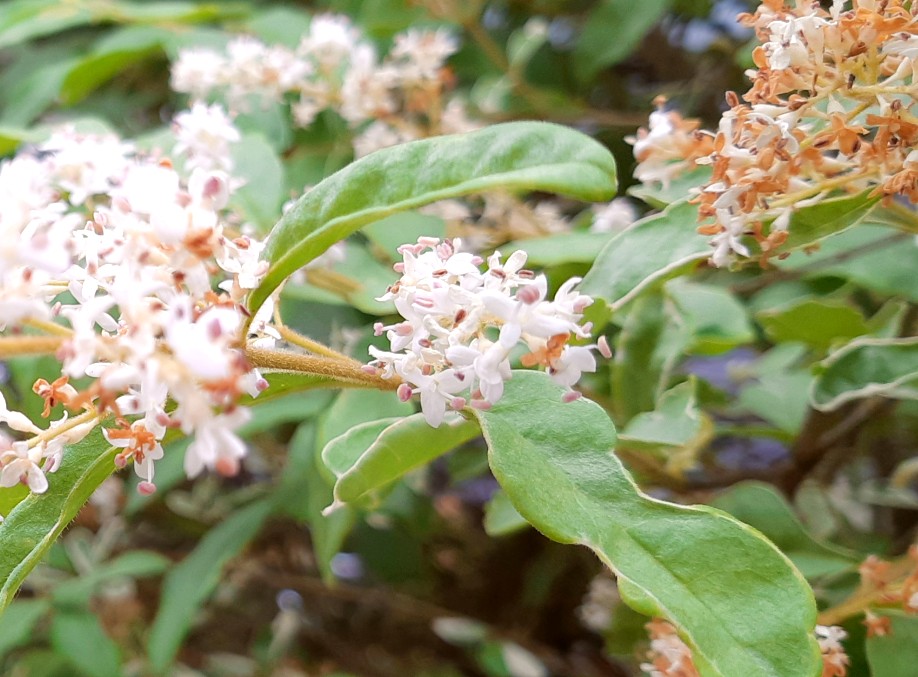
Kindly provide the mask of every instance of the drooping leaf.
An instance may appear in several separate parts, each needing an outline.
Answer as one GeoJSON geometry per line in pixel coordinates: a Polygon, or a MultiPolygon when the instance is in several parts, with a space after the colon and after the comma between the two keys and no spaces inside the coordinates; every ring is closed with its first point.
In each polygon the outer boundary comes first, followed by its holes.
{"type": "Polygon", "coordinates": [[[0,526],[0,612],[8,606],[25,578],[38,563],[57,538],[83,506],[93,492],[115,470],[114,461],[115,453],[97,428],[84,440],[67,448],[57,472],[48,475],[49,489],[43,494],[31,494],[17,504],[0,526]]]}
{"type": "Polygon", "coordinates": [[[457,414],[447,417],[438,428],[431,427],[421,413],[393,421],[388,419],[359,426],[330,442],[323,451],[322,459],[337,477],[334,489],[335,500],[342,502],[350,502],[401,477],[408,472],[421,466],[474,438],[479,434],[479,426],[457,414]],[[359,434],[368,431],[372,437],[359,434]]]}
{"type": "Polygon", "coordinates": [[[390,215],[439,200],[495,189],[551,191],[587,200],[608,200],[614,193],[616,185],[614,160],[611,154],[597,142],[571,129],[547,123],[521,122],[501,124],[465,134],[432,138],[384,149],[359,160],[320,183],[301,197],[272,230],[264,255],[271,266],[261,284],[249,297],[249,310],[254,313],[271,293],[293,272],[359,228],[390,215]]]}
{"type": "Polygon", "coordinates": [[[766,483],[748,481],[735,485],[712,501],[711,505],[728,512],[741,521],[758,529],[785,553],[806,577],[815,577],[842,572],[857,566],[859,559],[855,554],[819,541],[807,531],[785,499],[772,487],[766,483]]]}
{"type": "Polygon", "coordinates": [[[812,634],[817,612],[810,588],[786,558],[759,533],[719,511],[703,506],[677,506],[652,499],[641,493],[612,452],[616,432],[602,408],[585,399],[561,405],[562,389],[552,384],[545,374],[515,371],[502,400],[488,411],[476,411],[488,444],[492,470],[518,510],[534,526],[555,541],[588,545],[616,572],[623,597],[640,612],[671,619],[693,651],[702,676],[813,677],[819,672],[819,653],[812,634]]]}
{"type": "Polygon", "coordinates": [[[810,391],[810,397],[814,407],[824,411],[832,410],[849,401],[877,395],[899,399],[918,399],[918,338],[894,339],[878,339],[864,338],[857,339],[834,353],[820,363],[810,391]]]}
{"type": "Polygon", "coordinates": [[[172,663],[183,639],[192,626],[196,613],[212,593],[220,579],[223,566],[240,552],[257,534],[274,507],[273,498],[266,498],[239,509],[220,524],[208,532],[192,552],[168,572],[163,584],[158,613],[151,627],[147,648],[151,668],[155,674],[164,674],[172,663]]]}
{"type": "Polygon", "coordinates": [[[683,201],[670,206],[661,213],[646,217],[610,240],[598,255],[593,266],[582,282],[581,289],[584,293],[603,299],[615,309],[621,308],[653,283],[694,265],[710,256],[711,250],[706,238],[696,232],[697,207],[683,201]]]}

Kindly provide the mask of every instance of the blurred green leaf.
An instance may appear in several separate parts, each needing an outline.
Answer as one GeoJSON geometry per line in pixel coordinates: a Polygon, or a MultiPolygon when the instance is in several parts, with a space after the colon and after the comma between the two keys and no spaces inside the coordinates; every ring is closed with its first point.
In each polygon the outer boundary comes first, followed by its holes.
{"type": "Polygon", "coordinates": [[[0,527],[0,613],[9,605],[26,576],[39,562],[57,538],[79,511],[93,492],[114,470],[114,452],[97,427],[86,439],[67,448],[60,466],[56,472],[48,475],[49,489],[43,494],[31,494],[16,505],[0,527]]]}
{"type": "Polygon", "coordinates": [[[671,0],[645,0],[637,4],[629,0],[603,0],[589,15],[578,40],[573,55],[573,60],[578,78],[583,82],[588,82],[603,68],[618,63],[630,55],[648,32],[662,17],[671,4],[671,0]]]}
{"type": "Polygon", "coordinates": [[[271,232],[265,252],[270,267],[261,284],[249,297],[249,310],[254,313],[274,290],[293,272],[360,227],[395,213],[443,199],[500,188],[514,190],[539,190],[556,192],[587,200],[609,199],[616,188],[615,167],[612,155],[597,142],[571,129],[544,123],[521,122],[501,124],[465,134],[432,138],[381,150],[355,162],[310,190],[289,210],[271,232]]]}
{"type": "Polygon", "coordinates": [[[322,453],[323,462],[338,476],[333,490],[336,501],[351,502],[372,491],[384,486],[478,436],[479,426],[457,414],[448,415],[438,428],[432,428],[421,413],[397,420],[385,419],[386,425],[379,431],[376,422],[356,427],[328,443],[322,453]],[[375,436],[368,440],[363,436],[353,434],[369,425],[375,436]]]}
{"type": "Polygon", "coordinates": [[[603,299],[617,310],[636,297],[656,281],[670,277],[709,257],[712,251],[705,237],[696,233],[697,206],[682,202],[667,207],[663,212],[641,219],[625,231],[612,238],[601,251],[581,284],[581,292],[603,299]]]}
{"type": "Polygon", "coordinates": [[[529,523],[518,512],[505,492],[499,489],[486,504],[483,525],[486,533],[492,537],[499,537],[518,532],[529,527],[529,523]]]}
{"type": "Polygon", "coordinates": [[[821,241],[818,250],[808,254],[801,252],[792,254],[787,260],[774,262],[778,268],[802,273],[807,279],[816,279],[824,277],[836,277],[850,281],[864,288],[918,302],[918,276],[912,273],[918,266],[918,248],[913,243],[913,238],[885,227],[867,222],[821,241]]]}
{"type": "Polygon", "coordinates": [[[720,354],[738,346],[753,342],[755,335],[744,306],[726,289],[718,285],[689,282],[683,279],[676,279],[666,284],[665,291],[672,299],[680,315],[687,326],[691,339],[686,351],[691,354],[701,354],[705,355],[720,354]]]}
{"type": "Polygon", "coordinates": [[[618,576],[620,591],[628,603],[645,615],[666,617],[676,625],[692,650],[702,676],[814,677],[819,671],[819,652],[812,634],[817,610],[810,589],[782,553],[757,532],[721,512],[704,506],[676,506],[643,496],[611,451],[616,439],[614,428],[603,410],[585,398],[560,406],[563,389],[551,383],[546,374],[516,371],[501,401],[488,411],[475,411],[487,440],[493,472],[521,514],[548,537],[561,542],[587,544],[618,576]]]}
{"type": "Polygon", "coordinates": [[[401,260],[401,256],[397,252],[398,247],[404,244],[416,242],[418,238],[423,236],[444,239],[447,235],[445,222],[439,217],[422,213],[410,211],[393,215],[365,226],[362,231],[371,242],[381,248],[386,255],[393,261],[401,260]]]}
{"type": "Polygon", "coordinates": [[[104,564],[95,568],[86,575],[62,582],[55,587],[52,593],[52,597],[56,606],[87,606],[90,598],[103,583],[120,578],[141,578],[158,575],[168,568],[170,560],[161,554],[147,550],[131,550],[104,564]]]}
{"type": "Polygon", "coordinates": [[[910,677],[915,674],[915,669],[918,664],[918,618],[896,611],[881,610],[876,613],[891,620],[891,632],[884,636],[869,637],[866,641],[866,653],[872,677],[910,677]]]}
{"type": "Polygon", "coordinates": [[[65,657],[78,672],[86,677],[119,677],[123,674],[119,648],[112,639],[107,636],[96,615],[87,610],[59,610],[53,615],[50,634],[52,646],[57,653],[65,657]]]}
{"type": "Polygon", "coordinates": [[[233,176],[244,180],[245,184],[233,192],[230,205],[236,209],[249,221],[263,231],[267,231],[275,222],[284,198],[284,170],[277,153],[266,138],[261,133],[248,133],[243,135],[239,142],[232,145],[231,152],[234,165],[233,176]]]}
{"type": "Polygon", "coordinates": [[[155,55],[162,55],[162,45],[169,36],[168,29],[149,26],[129,26],[110,31],[94,44],[92,51],[84,56],[71,67],[61,84],[60,97],[64,104],[71,105],[83,100],[100,86],[134,64],[155,55]]]}
{"type": "Polygon", "coordinates": [[[832,410],[849,401],[878,395],[898,399],[918,399],[918,338],[894,339],[864,339],[857,339],[829,356],[818,365],[817,374],[810,391],[810,397],[814,407],[824,411],[832,410]]]}
{"type": "Polygon", "coordinates": [[[667,459],[667,465],[675,471],[683,471],[695,465],[698,454],[713,437],[714,427],[709,417],[699,408],[697,398],[697,381],[692,376],[688,381],[681,383],[662,394],[654,411],[639,413],[631,419],[619,435],[620,447],[659,454],[667,459]]]}
{"type": "Polygon", "coordinates": [[[820,542],[807,531],[783,496],[772,486],[764,483],[748,481],[736,484],[711,502],[711,506],[724,510],[743,522],[759,530],[775,544],[800,570],[808,579],[853,570],[861,560],[856,554],[820,542]]]}
{"type": "Polygon", "coordinates": [[[50,610],[50,602],[45,599],[14,600],[0,616],[0,661],[13,649],[28,643],[33,639],[33,630],[40,620],[50,610]]]}
{"type": "Polygon", "coordinates": [[[699,187],[709,182],[712,173],[710,167],[702,166],[683,172],[665,184],[659,182],[639,183],[629,188],[627,193],[646,202],[654,208],[663,209],[671,204],[684,201],[691,197],[691,190],[699,187]]]}
{"type": "Polygon", "coordinates": [[[165,674],[171,665],[184,638],[193,625],[197,612],[210,596],[218,584],[224,565],[240,553],[257,534],[274,508],[274,497],[268,497],[237,510],[206,534],[191,553],[169,571],[164,579],[158,613],[151,627],[147,647],[151,670],[156,674],[165,674]]]}
{"type": "Polygon", "coordinates": [[[815,204],[802,207],[793,211],[788,227],[789,238],[779,247],[775,248],[775,253],[781,254],[812,245],[817,242],[858,225],[870,212],[880,199],[871,195],[869,190],[856,195],[823,200],[815,204]]]}
{"type": "Polygon", "coordinates": [[[848,340],[869,332],[869,327],[862,314],[855,308],[845,302],[832,300],[805,299],[788,307],[777,308],[760,312],[755,317],[768,335],[774,342],[803,342],[822,352],[826,351],[833,343],[848,340]]]}
{"type": "Polygon", "coordinates": [[[806,417],[809,405],[809,389],[812,377],[808,370],[793,370],[760,374],[755,381],[742,389],[738,397],[738,403],[744,409],[754,414],[790,435],[797,435],[802,427],[806,417]]]}
{"type": "Polygon", "coordinates": [[[527,263],[534,266],[547,267],[570,263],[592,264],[611,236],[607,233],[579,232],[568,232],[536,238],[514,241],[501,246],[502,251],[509,253],[519,249],[524,250],[528,254],[527,263]]]}

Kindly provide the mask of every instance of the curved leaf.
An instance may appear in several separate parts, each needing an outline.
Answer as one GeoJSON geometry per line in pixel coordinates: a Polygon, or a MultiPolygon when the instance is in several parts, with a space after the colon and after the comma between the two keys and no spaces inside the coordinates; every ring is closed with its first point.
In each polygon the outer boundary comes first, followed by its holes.
{"type": "Polygon", "coordinates": [[[323,451],[323,461],[337,476],[334,492],[335,500],[342,502],[353,501],[373,490],[385,486],[410,471],[423,465],[478,436],[479,428],[477,424],[460,416],[449,416],[439,428],[432,428],[421,413],[393,421],[386,419],[361,425],[330,442],[323,451]],[[370,439],[352,433],[361,430],[376,434],[370,439]],[[379,423],[386,423],[382,430],[378,430],[379,423]]]}
{"type": "Polygon", "coordinates": [[[514,372],[501,401],[488,411],[476,411],[488,444],[492,470],[519,512],[538,529],[555,541],[588,545],[618,576],[620,589],[627,603],[642,613],[666,617],[676,625],[694,653],[696,664],[704,677],[812,677],[820,671],[819,651],[812,634],[816,619],[816,609],[811,590],[790,562],[760,533],[717,510],[703,506],[676,506],[643,495],[612,452],[616,431],[602,408],[585,399],[562,405],[563,390],[539,372],[514,372]]]}
{"type": "Polygon", "coordinates": [[[552,124],[535,122],[517,122],[496,125],[470,133],[421,140],[381,150],[357,161],[321,182],[300,198],[272,230],[264,255],[271,266],[261,284],[249,297],[249,310],[254,314],[272,292],[293,272],[359,228],[397,212],[415,208],[435,201],[494,189],[537,190],[560,193],[585,200],[602,200],[610,198],[616,190],[615,165],[612,154],[599,143],[572,129],[552,124]]]}
{"type": "Polygon", "coordinates": [[[849,401],[877,395],[899,399],[918,399],[918,336],[904,339],[858,339],[832,354],[818,366],[819,372],[811,385],[810,398],[813,406],[820,410],[830,411],[849,401]]]}
{"type": "Polygon", "coordinates": [[[96,428],[86,439],[66,449],[59,469],[48,477],[49,487],[46,493],[30,495],[17,504],[0,527],[0,612],[7,607],[25,578],[38,563],[64,529],[76,515],[99,485],[115,470],[114,460],[115,449],[110,447],[102,435],[100,428],[96,428]]]}
{"type": "Polygon", "coordinates": [[[625,231],[612,238],[599,254],[580,286],[583,292],[606,300],[613,309],[619,309],[656,281],[672,276],[676,272],[709,257],[712,251],[707,239],[696,232],[697,206],[683,201],[669,206],[663,212],[644,218],[625,231]]]}

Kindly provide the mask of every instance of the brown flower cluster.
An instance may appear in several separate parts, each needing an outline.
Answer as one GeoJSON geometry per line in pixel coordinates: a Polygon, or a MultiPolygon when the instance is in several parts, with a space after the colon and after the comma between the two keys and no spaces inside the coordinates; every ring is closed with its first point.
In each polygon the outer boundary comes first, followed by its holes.
{"type": "Polygon", "coordinates": [[[918,63],[918,4],[894,0],[836,0],[828,10],[809,0],[798,0],[791,6],[780,0],[765,0],[754,14],[741,14],[740,22],[754,29],[759,42],[752,55],[757,68],[747,72],[753,86],[741,98],[730,91],[727,96],[728,106],[715,133],[703,132],[674,112],[656,111],[649,130],[640,130],[634,148],[639,164],[636,174],[642,181],[666,181],[692,163],[711,166],[712,176],[695,197],[703,224],[699,231],[712,236],[714,264],[727,265],[738,255],[750,256],[749,244],[754,240],[765,260],[785,242],[795,209],[833,197],[858,194],[882,197],[898,196],[918,204],[918,118],[914,113],[918,63]],[[704,137],[709,137],[710,151],[706,152],[704,137]]]}

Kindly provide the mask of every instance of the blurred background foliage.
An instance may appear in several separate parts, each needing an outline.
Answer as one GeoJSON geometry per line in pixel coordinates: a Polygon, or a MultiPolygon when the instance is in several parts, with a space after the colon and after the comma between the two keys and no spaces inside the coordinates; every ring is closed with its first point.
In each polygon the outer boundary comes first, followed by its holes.
{"type": "MultiPolygon", "coordinates": [[[[165,454],[154,497],[138,496],[124,474],[106,482],[0,621],[0,672],[11,675],[237,675],[612,676],[636,674],[648,644],[641,617],[623,606],[601,564],[586,550],[555,545],[526,527],[489,475],[481,444],[474,442],[397,483],[374,506],[320,516],[331,497],[328,473],[316,457],[326,442],[358,422],[411,411],[388,393],[299,392],[255,401],[247,433],[253,450],[240,477],[183,480],[179,453],[165,454]]],[[[645,487],[670,500],[712,503],[765,532],[799,566],[825,604],[841,601],[857,584],[856,565],[869,552],[899,554],[913,539],[917,501],[911,457],[918,427],[916,403],[866,399],[827,415],[810,410],[807,395],[815,364],[841,339],[912,334],[918,290],[914,249],[898,247],[902,237],[874,225],[837,236],[814,257],[792,257],[775,268],[734,273],[708,270],[658,286],[614,318],[607,331],[617,347],[614,362],[587,384],[591,396],[607,406],[621,432],[620,454],[645,487]]],[[[152,148],[184,100],[169,89],[169,65],[186,46],[222,47],[240,32],[294,47],[313,13],[345,13],[385,51],[395,34],[412,26],[447,27],[462,43],[450,64],[454,84],[480,120],[543,119],[570,125],[601,139],[617,155],[624,189],[633,184],[631,151],[624,139],[643,123],[661,94],[686,115],[716,126],[727,90],[744,91],[751,35],[734,20],[753,5],[739,0],[396,0],[304,2],[126,2],[115,0],[10,0],[0,5],[0,154],[43,139],[49,126],[66,121],[88,131],[112,130],[152,148]]],[[[331,112],[308,129],[291,131],[270,107],[237,118],[246,138],[236,162],[251,187],[237,208],[262,229],[270,228],[283,202],[352,160],[351,131],[331,112]]],[[[385,289],[386,261],[366,246],[391,244],[380,226],[359,239],[335,273],[351,280],[382,279],[381,286],[343,301],[304,287],[285,299],[285,315],[298,331],[364,355],[375,295],[385,289]]],[[[4,393],[26,413],[37,404],[24,395],[43,370],[42,360],[21,360],[5,370],[4,393]]],[[[555,256],[548,246],[541,255],[552,280],[584,273],[591,258],[555,256]]],[[[882,674],[887,652],[852,652],[852,674],[882,674]]],[[[918,627],[913,617],[894,617],[902,655],[914,655],[918,627]]],[[[444,228],[438,219],[413,213],[397,223],[414,234],[444,228]]],[[[846,629],[858,638],[865,633],[855,622],[846,629]]]]}

